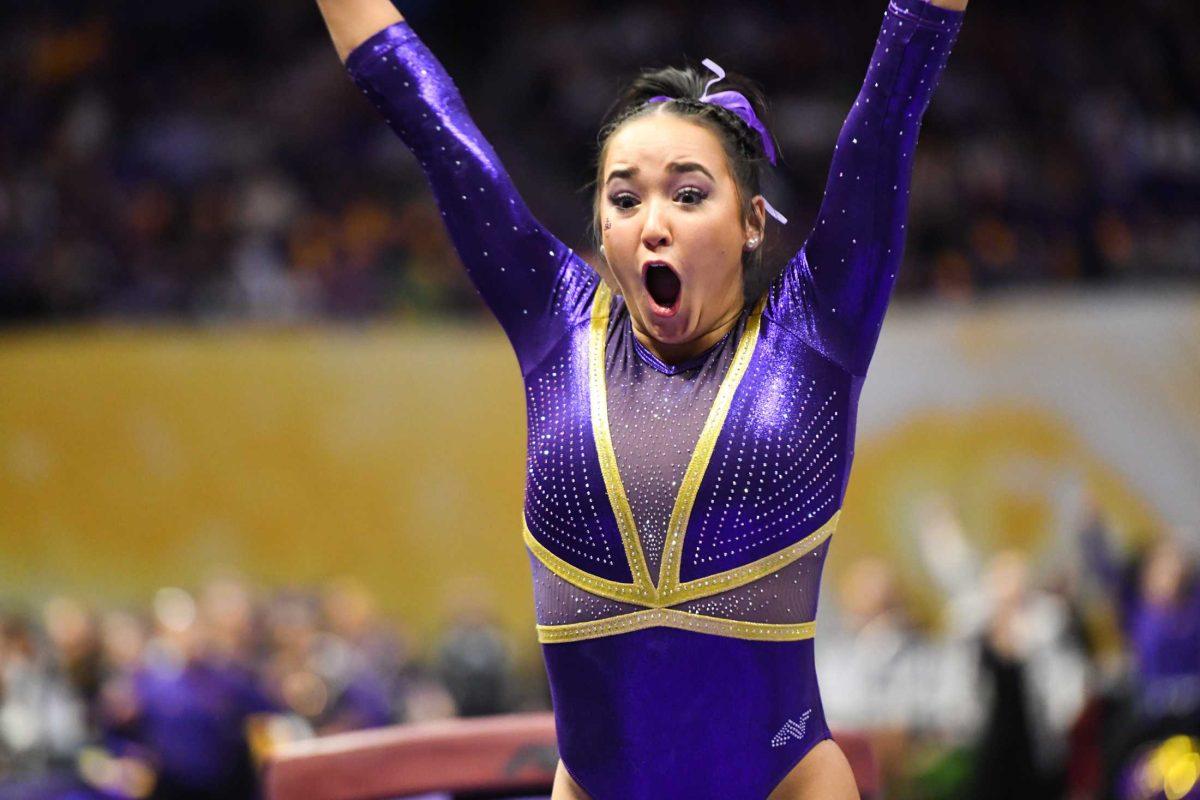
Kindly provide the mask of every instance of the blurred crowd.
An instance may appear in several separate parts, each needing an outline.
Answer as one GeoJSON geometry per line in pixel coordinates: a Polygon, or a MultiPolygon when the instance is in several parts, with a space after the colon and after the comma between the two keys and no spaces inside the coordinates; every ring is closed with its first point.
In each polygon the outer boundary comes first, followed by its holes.
{"type": "MultiPolygon", "coordinates": [[[[417,165],[341,71],[314,4],[191,0],[161,4],[88,0],[9,0],[0,20],[0,323],[94,319],[248,320],[377,319],[430,314],[479,315],[483,308],[461,273],[417,165]]],[[[1200,61],[1193,51],[1200,10],[1195,2],[1069,0],[1059,3],[975,3],[925,124],[917,162],[902,293],[963,299],[1007,286],[1200,282],[1200,61]]],[[[838,129],[859,87],[883,10],[883,2],[620,2],[531,0],[520,3],[411,1],[399,5],[446,65],[537,216],[584,255],[595,130],[622,83],[640,68],[708,57],[760,81],[773,101],[774,128],[786,160],[767,185],[773,203],[795,221],[772,237],[779,263],[799,245],[816,211],[838,129]]]]}
{"type": "MultiPolygon", "coordinates": [[[[1177,531],[1137,541],[1109,530],[1100,512],[1090,512],[1071,537],[1074,555],[1035,562],[1029,552],[1008,548],[986,555],[974,545],[950,505],[937,501],[924,508],[915,538],[922,582],[937,588],[934,616],[918,613],[893,562],[870,558],[852,563],[822,605],[816,657],[826,715],[835,730],[857,730],[869,737],[890,797],[900,800],[1102,800],[1179,800],[1200,795],[1200,576],[1192,537],[1177,531]]],[[[265,591],[224,576],[192,590],[161,588],[145,608],[95,609],[67,597],[53,597],[33,613],[8,608],[0,618],[0,797],[24,800],[134,798],[237,800],[257,795],[257,766],[277,744],[313,736],[411,721],[549,708],[549,695],[532,635],[517,643],[492,622],[485,603],[460,602],[437,637],[418,649],[401,626],[379,615],[369,593],[349,579],[310,590],[265,591]]]]}
{"type": "Polygon", "coordinates": [[[298,739],[406,722],[549,708],[544,675],[523,672],[507,637],[489,620],[487,610],[460,603],[437,639],[418,651],[402,628],[380,617],[368,592],[351,579],[333,582],[316,590],[264,592],[225,576],[208,582],[193,593],[177,586],[160,589],[146,608],[100,610],[63,596],[50,599],[35,613],[7,612],[0,619],[0,797],[27,800],[154,797],[170,800],[235,800],[257,796],[257,766],[277,745],[298,739]]]}
{"type": "Polygon", "coordinates": [[[871,557],[854,563],[838,586],[832,607],[822,609],[817,653],[823,700],[832,725],[869,731],[893,797],[926,800],[1085,800],[1177,800],[1200,797],[1200,572],[1194,531],[1172,530],[1123,546],[1093,503],[1070,538],[1073,552],[1039,557],[1025,549],[1007,548],[986,555],[974,544],[948,502],[932,500],[920,512],[913,544],[922,582],[933,586],[940,601],[932,618],[923,618],[901,590],[897,563],[871,557]]]}

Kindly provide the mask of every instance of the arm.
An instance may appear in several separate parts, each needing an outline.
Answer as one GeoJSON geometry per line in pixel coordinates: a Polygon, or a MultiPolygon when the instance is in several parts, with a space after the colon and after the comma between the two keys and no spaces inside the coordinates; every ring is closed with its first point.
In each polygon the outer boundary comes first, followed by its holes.
{"type": "Polygon", "coordinates": [[[403,17],[389,0],[317,0],[317,4],[326,24],[339,58],[345,62],[350,52],[373,34],[390,25],[403,21],[403,17]]]}
{"type": "Polygon", "coordinates": [[[386,0],[318,0],[338,50],[350,45],[344,64],[350,76],[417,158],[430,184],[453,243],[471,279],[511,340],[524,374],[538,363],[577,320],[587,318],[589,298],[599,280],[591,268],[537,222],[517,193],[499,159],[468,114],[457,88],[434,56],[386,0]],[[365,30],[374,27],[375,31],[359,42],[365,30]]]}
{"type": "Polygon", "coordinates": [[[978,587],[981,571],[979,554],[967,539],[960,520],[948,500],[939,497],[926,502],[918,508],[916,540],[918,552],[927,571],[945,597],[952,599],[964,595],[978,587]]]}
{"type": "MultiPolygon", "coordinates": [[[[936,6],[924,0],[890,0],[863,86],[839,134],[820,211],[807,241],[771,287],[768,302],[768,315],[854,374],[863,376],[873,351],[902,256],[913,156],[921,121],[962,22],[962,11],[936,6]]],[[[965,6],[964,0],[940,0],[945,3],[965,6]]]]}
{"type": "Polygon", "coordinates": [[[1100,511],[1095,508],[1078,533],[1085,566],[1100,584],[1110,601],[1122,628],[1127,631],[1139,605],[1138,588],[1135,577],[1129,574],[1129,569],[1118,562],[1118,558],[1112,552],[1106,523],[1100,511]]]}
{"type": "Polygon", "coordinates": [[[965,534],[961,520],[947,498],[934,497],[919,505],[917,511],[917,550],[926,569],[942,593],[944,604],[944,621],[950,636],[961,641],[978,635],[986,626],[993,606],[983,586],[981,556],[965,534]]]}

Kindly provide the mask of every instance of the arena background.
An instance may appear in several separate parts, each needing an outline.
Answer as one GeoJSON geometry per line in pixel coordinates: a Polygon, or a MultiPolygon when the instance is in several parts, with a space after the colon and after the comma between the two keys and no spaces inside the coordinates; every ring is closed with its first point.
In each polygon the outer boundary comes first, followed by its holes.
{"type": "MultiPolygon", "coordinates": [[[[354,586],[378,627],[404,643],[402,663],[377,667],[422,677],[389,688],[389,721],[549,707],[534,631],[528,564],[519,531],[525,437],[521,382],[506,342],[463,276],[416,163],[345,77],[312,4],[194,0],[161,4],[19,1],[0,10],[0,610],[7,623],[0,664],[11,691],[0,696],[1,771],[13,780],[74,771],[78,752],[96,740],[100,684],[74,685],[67,608],[99,677],[112,673],[104,631],[112,613],[132,615],[151,650],[173,598],[195,598],[203,624],[205,589],[229,580],[253,599],[251,616],[271,619],[279,597],[318,599],[354,586]],[[495,661],[516,686],[475,707],[446,673],[450,631],[484,624],[506,654],[495,661]],[[79,719],[58,732],[11,690],[23,630],[46,681],[75,698],[79,719]]],[[[855,614],[878,612],[913,641],[964,643],[951,596],[930,561],[930,533],[949,516],[978,564],[1011,550],[1027,559],[1029,592],[1049,593],[1077,610],[1087,642],[1082,696],[1046,734],[1062,743],[1090,699],[1122,693],[1138,672],[1109,597],[1090,583],[1082,532],[1101,519],[1114,552],[1131,556],[1165,537],[1182,545],[1178,560],[1194,573],[1200,538],[1200,56],[1200,12],[1193,2],[975,2],[920,134],[904,269],[862,397],[854,472],[822,587],[821,622],[854,642],[855,614]],[[851,597],[865,574],[873,574],[880,607],[864,613],[851,597]]],[[[879,2],[425,2],[399,5],[454,78],[536,215],[586,256],[592,148],[597,124],[622,82],[640,68],[709,57],[764,84],[785,160],[765,191],[793,223],[768,230],[776,261],[799,246],[815,213],[836,133],[860,82],[884,6],[879,2]]],[[[912,740],[971,750],[987,727],[984,700],[968,713],[926,719],[908,711],[892,720],[912,740]]],[[[888,760],[889,739],[876,740],[894,796],[956,796],[969,778],[915,778],[912,755],[888,760]]],[[[1078,779],[1066,748],[1044,771],[1100,797],[1105,763],[1078,779]]],[[[863,711],[831,700],[830,720],[859,730],[863,711]]],[[[288,711],[322,733],[329,709],[293,705],[288,711]]],[[[262,664],[275,645],[256,644],[262,664]]]]}
{"type": "MultiPolygon", "coordinates": [[[[4,463],[1,579],[10,592],[31,597],[67,590],[108,602],[137,602],[162,584],[197,583],[224,567],[276,586],[356,575],[424,641],[443,623],[447,603],[465,589],[487,592],[487,603],[515,638],[533,649],[531,588],[520,524],[525,439],[523,393],[507,341],[492,325],[373,326],[364,330],[97,330],[9,335],[0,354],[4,463]]],[[[918,601],[929,602],[914,551],[915,507],[935,494],[957,505],[974,539],[988,550],[1017,545],[1037,556],[1069,557],[1085,488],[1093,490],[1120,533],[1136,541],[1168,525],[1184,526],[1200,513],[1200,301],[1150,293],[1088,297],[1013,297],[968,310],[910,306],[893,310],[862,396],[855,467],[827,574],[835,582],[843,566],[868,553],[896,560],[918,601]]]]}

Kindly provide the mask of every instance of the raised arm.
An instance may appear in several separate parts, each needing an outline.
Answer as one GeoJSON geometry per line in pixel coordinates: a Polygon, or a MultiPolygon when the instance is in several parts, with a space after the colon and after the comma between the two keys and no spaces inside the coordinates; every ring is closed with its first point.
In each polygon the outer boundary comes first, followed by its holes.
{"type": "Polygon", "coordinates": [[[1136,576],[1130,574],[1128,567],[1121,564],[1112,551],[1109,529],[1101,512],[1097,508],[1090,515],[1078,533],[1084,564],[1089,574],[1095,577],[1101,589],[1110,600],[1121,627],[1127,632],[1140,603],[1136,576]]]}
{"type": "Polygon", "coordinates": [[[389,0],[317,0],[317,4],[328,29],[339,58],[344,62],[353,49],[384,27],[403,21],[403,17],[389,0]]]}
{"type": "Polygon", "coordinates": [[[865,375],[881,326],[903,251],[913,157],[921,121],[961,25],[964,0],[938,0],[951,8],[938,6],[924,0],[890,0],[862,88],[839,134],[819,215],[805,243],[770,289],[767,316],[793,331],[854,374],[865,375]]]}
{"type": "Polygon", "coordinates": [[[439,62],[387,0],[317,0],[338,51],[354,81],[417,158],[431,186],[448,231],[468,274],[512,342],[524,374],[538,363],[575,322],[586,318],[590,296],[599,279],[591,268],[533,218],[494,151],[469,116],[459,92],[439,62]]]}

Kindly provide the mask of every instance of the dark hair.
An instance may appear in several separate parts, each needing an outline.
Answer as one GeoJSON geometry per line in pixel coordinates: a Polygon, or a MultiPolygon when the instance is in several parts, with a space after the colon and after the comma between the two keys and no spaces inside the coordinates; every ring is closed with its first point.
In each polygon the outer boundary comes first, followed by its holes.
{"type": "MultiPolygon", "coordinates": [[[[706,84],[715,76],[707,71],[701,72],[689,66],[682,69],[671,67],[644,71],[630,83],[604,116],[597,138],[591,233],[592,245],[598,249],[601,239],[599,226],[603,163],[607,145],[614,133],[627,122],[658,110],[694,120],[712,130],[722,143],[738,193],[740,220],[744,223],[753,213],[752,198],[760,193],[761,172],[767,160],[760,134],[731,111],[720,106],[699,101],[706,84]],[[669,102],[651,103],[646,101],[658,96],[673,98],[669,102]]],[[[744,298],[748,304],[759,296],[769,281],[763,270],[764,245],[742,253],[744,298]]],[[[720,90],[733,89],[746,96],[759,120],[768,125],[765,96],[756,83],[733,73],[728,73],[720,82],[720,90]]]]}

